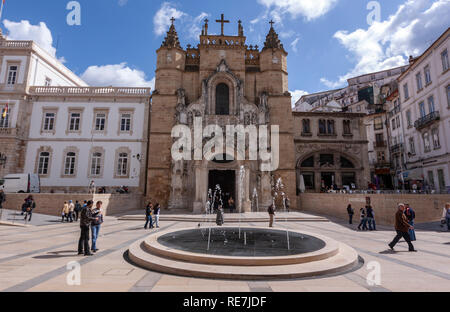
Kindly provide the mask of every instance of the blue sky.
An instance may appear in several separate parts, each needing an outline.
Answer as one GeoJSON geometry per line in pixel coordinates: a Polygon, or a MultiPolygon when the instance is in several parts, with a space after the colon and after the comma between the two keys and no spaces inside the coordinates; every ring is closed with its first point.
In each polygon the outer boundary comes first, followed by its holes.
{"type": "MultiPolygon", "coordinates": [[[[225,26],[225,34],[237,34],[237,20],[242,19],[248,44],[262,45],[269,28],[268,20],[276,20],[275,28],[288,52],[289,88],[297,97],[306,92],[311,93],[344,86],[347,78],[369,72],[405,64],[408,55],[420,53],[449,27],[450,0],[388,0],[378,1],[381,12],[378,21],[369,26],[367,21],[369,0],[233,0],[223,1],[186,0],[170,1],[126,0],[80,0],[81,10],[81,26],[69,26],[66,21],[68,0],[6,0],[1,29],[13,39],[32,39],[64,61],[65,65],[92,85],[126,85],[130,86],[151,85],[154,74],[156,59],[155,52],[160,46],[172,15],[178,17],[176,24],[182,46],[198,44],[198,37],[205,15],[212,21],[219,18],[222,12],[232,22],[225,26]]],[[[210,21],[210,33],[220,32],[220,25],[210,21]]]]}

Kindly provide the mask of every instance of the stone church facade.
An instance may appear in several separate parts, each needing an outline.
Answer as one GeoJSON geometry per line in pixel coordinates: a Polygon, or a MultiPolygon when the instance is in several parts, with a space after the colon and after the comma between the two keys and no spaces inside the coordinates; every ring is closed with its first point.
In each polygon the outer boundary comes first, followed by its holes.
{"type": "Polygon", "coordinates": [[[272,24],[262,50],[257,46],[247,45],[241,21],[237,24],[237,35],[225,35],[223,29],[225,21],[222,16],[222,33],[218,35],[208,35],[208,20],[204,25],[198,46],[182,49],[173,21],[165,39],[157,53],[156,85],[152,97],[152,107],[149,143],[147,197],[171,209],[187,209],[197,213],[204,211],[209,189],[214,189],[216,184],[220,184],[224,192],[230,194],[236,201],[238,211],[252,211],[250,202],[254,194],[258,194],[260,207],[267,207],[272,201],[272,182],[281,178],[285,187],[284,191],[291,202],[291,207],[296,207],[296,165],[294,139],[294,118],[291,106],[291,95],[288,90],[287,53],[284,49],[272,24]],[[219,125],[225,132],[226,125],[265,126],[279,125],[279,153],[280,157],[278,169],[272,172],[261,171],[261,160],[246,160],[220,161],[218,155],[211,155],[201,160],[188,160],[174,161],[170,152],[175,139],[171,136],[173,127],[183,125],[193,128],[194,119],[202,117],[203,128],[209,125],[219,125]],[[242,166],[245,170],[245,178],[241,177],[242,166]]]}

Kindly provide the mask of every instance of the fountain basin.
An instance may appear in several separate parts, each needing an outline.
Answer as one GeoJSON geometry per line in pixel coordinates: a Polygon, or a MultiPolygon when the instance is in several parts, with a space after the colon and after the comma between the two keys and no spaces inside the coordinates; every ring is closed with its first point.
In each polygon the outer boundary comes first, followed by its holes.
{"type": "MultiPolygon", "coordinates": [[[[278,248],[271,248],[264,244],[252,244],[250,238],[248,251],[241,251],[237,241],[233,242],[227,250],[231,253],[225,256],[223,251],[217,251],[219,246],[213,244],[209,254],[206,249],[202,254],[200,249],[204,247],[204,243],[199,241],[195,244],[180,236],[185,235],[194,239],[202,236],[199,229],[190,228],[164,231],[150,236],[143,241],[138,241],[130,247],[128,255],[131,261],[141,267],[158,272],[191,277],[231,279],[236,280],[262,280],[300,278],[309,278],[334,273],[344,273],[354,268],[359,263],[358,255],[354,249],[344,244],[320,235],[295,231],[290,231],[291,243],[293,247],[290,252],[278,252],[278,248]],[[300,247],[296,237],[301,241],[301,237],[309,243],[300,247]],[[269,247],[266,254],[262,254],[265,247],[269,247]],[[191,246],[187,252],[187,245],[191,246]]],[[[254,238],[264,236],[273,237],[286,240],[286,231],[275,230],[255,227],[246,227],[241,229],[243,236],[244,230],[254,233],[254,238]]],[[[237,227],[215,227],[218,236],[220,231],[226,231],[231,236],[236,234],[237,227]]],[[[274,247],[281,247],[275,243],[274,247]]],[[[221,240],[217,238],[217,243],[221,240]]]]}

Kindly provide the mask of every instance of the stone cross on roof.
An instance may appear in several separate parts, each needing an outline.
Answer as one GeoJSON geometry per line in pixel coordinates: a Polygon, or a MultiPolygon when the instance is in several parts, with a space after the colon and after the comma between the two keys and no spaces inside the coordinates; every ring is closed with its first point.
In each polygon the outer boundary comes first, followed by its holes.
{"type": "Polygon", "coordinates": [[[272,20],[268,23],[272,25],[270,26],[273,27],[273,23],[274,24],[276,23],[272,20]]]}
{"type": "Polygon", "coordinates": [[[170,19],[172,23],[173,26],[176,19],[173,17],[170,19]]]}
{"type": "Polygon", "coordinates": [[[221,14],[221,20],[216,20],[217,23],[221,23],[221,34],[223,37],[224,33],[224,24],[226,23],[230,23],[230,21],[229,20],[225,20],[224,18],[224,14],[221,14]]]}

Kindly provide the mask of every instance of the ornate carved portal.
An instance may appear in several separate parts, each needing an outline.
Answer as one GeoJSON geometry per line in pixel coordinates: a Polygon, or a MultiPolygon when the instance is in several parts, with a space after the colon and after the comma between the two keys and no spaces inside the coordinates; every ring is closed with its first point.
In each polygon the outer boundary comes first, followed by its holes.
{"type": "MultiPolygon", "coordinates": [[[[188,105],[185,89],[176,90],[177,102],[175,117],[176,124],[189,126],[193,134],[194,117],[201,117],[203,122],[203,128],[212,124],[220,126],[225,135],[226,125],[252,125],[257,126],[270,124],[270,114],[267,93],[261,93],[258,104],[250,103],[244,96],[243,83],[229,68],[224,58],[218,65],[215,72],[202,82],[202,93],[200,98],[188,105]],[[229,91],[229,96],[227,100],[229,104],[228,114],[224,114],[224,111],[216,112],[216,101],[218,97],[216,93],[219,85],[226,85],[229,91]]],[[[238,211],[243,211],[251,209],[250,198],[256,188],[261,199],[261,205],[270,205],[270,174],[259,172],[260,165],[259,161],[234,161],[226,163],[220,163],[211,161],[216,155],[212,155],[202,161],[172,161],[171,180],[171,190],[169,204],[169,209],[192,209],[197,213],[203,212],[207,198],[209,183],[210,171],[235,171],[236,206],[238,211]],[[245,179],[243,185],[240,185],[239,172],[241,165],[245,167],[245,179]],[[240,189],[244,190],[243,204],[241,208],[238,194],[240,189]]]]}

